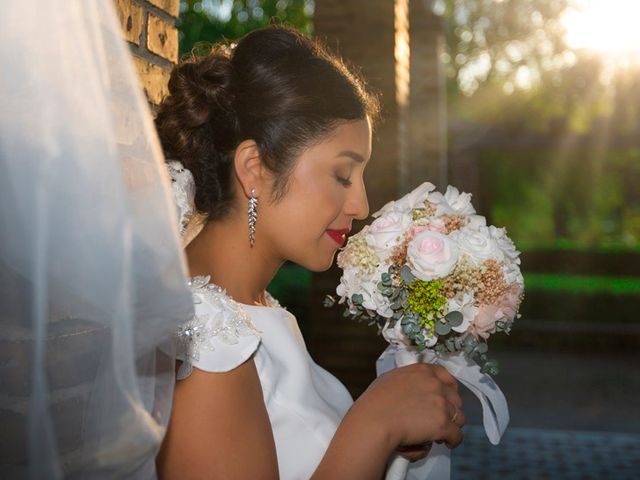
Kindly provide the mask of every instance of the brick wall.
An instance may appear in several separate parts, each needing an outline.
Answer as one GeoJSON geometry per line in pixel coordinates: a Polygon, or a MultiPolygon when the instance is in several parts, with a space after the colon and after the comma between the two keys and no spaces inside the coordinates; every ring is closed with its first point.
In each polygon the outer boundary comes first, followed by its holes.
{"type": "Polygon", "coordinates": [[[167,93],[167,85],[171,69],[178,60],[178,32],[174,24],[179,14],[179,0],[113,0],[116,6],[124,37],[127,41],[133,54],[133,60],[143,88],[152,108],[158,105],[167,93]]]}

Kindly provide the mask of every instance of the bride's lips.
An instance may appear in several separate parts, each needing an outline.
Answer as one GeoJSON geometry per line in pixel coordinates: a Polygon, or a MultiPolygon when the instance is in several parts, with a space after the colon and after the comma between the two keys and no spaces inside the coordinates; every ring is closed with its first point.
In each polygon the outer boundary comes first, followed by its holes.
{"type": "Polygon", "coordinates": [[[345,244],[346,240],[346,236],[350,231],[349,227],[348,228],[336,230],[332,229],[327,229],[326,232],[341,248],[345,244]]]}

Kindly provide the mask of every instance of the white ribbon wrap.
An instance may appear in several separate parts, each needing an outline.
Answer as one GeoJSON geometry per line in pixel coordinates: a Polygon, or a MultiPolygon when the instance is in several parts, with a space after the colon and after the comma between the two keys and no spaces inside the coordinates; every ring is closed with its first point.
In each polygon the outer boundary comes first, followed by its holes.
{"type": "MultiPolygon", "coordinates": [[[[480,401],[483,409],[483,424],[489,441],[494,445],[498,444],[509,422],[509,414],[507,402],[502,392],[490,376],[481,373],[480,368],[477,364],[460,353],[443,356],[437,355],[429,349],[419,353],[415,348],[395,345],[390,345],[382,354],[377,361],[376,369],[378,377],[389,370],[419,362],[442,365],[459,381],[475,394],[480,401]]],[[[408,460],[396,454],[388,466],[385,480],[449,480],[451,467],[450,449],[443,444],[434,443],[428,455],[425,459],[410,465],[408,460]]]]}

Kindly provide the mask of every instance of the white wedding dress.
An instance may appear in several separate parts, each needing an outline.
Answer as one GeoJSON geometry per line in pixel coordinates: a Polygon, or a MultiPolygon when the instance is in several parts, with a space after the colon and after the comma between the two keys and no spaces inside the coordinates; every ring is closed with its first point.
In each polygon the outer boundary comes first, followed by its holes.
{"type": "Polygon", "coordinates": [[[273,432],[277,453],[280,478],[286,480],[301,480],[310,478],[323,456],[341,420],[353,402],[346,388],[332,375],[317,365],[309,355],[295,317],[269,296],[269,306],[255,306],[237,303],[221,288],[209,282],[209,277],[192,277],[190,284],[194,298],[195,317],[182,326],[177,336],[178,351],[177,358],[184,361],[178,373],[178,380],[187,377],[193,367],[209,372],[225,372],[237,367],[253,355],[273,432]]]}

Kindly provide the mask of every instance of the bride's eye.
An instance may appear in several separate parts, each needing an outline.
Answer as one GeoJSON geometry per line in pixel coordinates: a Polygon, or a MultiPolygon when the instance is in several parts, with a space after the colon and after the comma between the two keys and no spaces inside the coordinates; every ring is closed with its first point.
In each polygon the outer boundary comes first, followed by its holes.
{"type": "Polygon", "coordinates": [[[343,185],[343,186],[348,187],[352,185],[352,183],[350,179],[349,178],[345,178],[338,175],[336,175],[336,177],[337,181],[343,185]]]}

